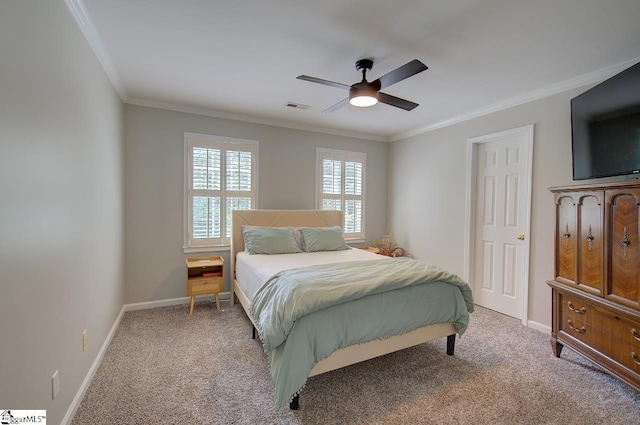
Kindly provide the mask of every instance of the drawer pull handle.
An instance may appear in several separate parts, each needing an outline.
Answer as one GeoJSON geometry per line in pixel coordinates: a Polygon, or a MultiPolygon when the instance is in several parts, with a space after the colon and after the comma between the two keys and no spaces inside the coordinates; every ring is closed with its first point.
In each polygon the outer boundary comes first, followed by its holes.
{"type": "Polygon", "coordinates": [[[569,237],[570,239],[571,235],[569,232],[568,222],[566,225],[566,230],[564,234],[562,236],[565,240],[565,246],[568,247],[569,237]]]}
{"type": "Polygon", "coordinates": [[[591,252],[592,250],[593,241],[595,240],[595,239],[592,233],[592,227],[590,224],[589,226],[587,239],[588,243],[588,251],[591,252]]]}
{"type": "Polygon", "coordinates": [[[585,307],[579,308],[581,309],[576,309],[573,305],[571,301],[569,301],[568,304],[568,308],[569,310],[578,314],[584,314],[586,313],[586,309],[585,307]]]}
{"type": "Polygon", "coordinates": [[[568,323],[569,328],[576,332],[581,334],[586,333],[586,328],[583,326],[580,328],[579,329],[574,326],[572,321],[569,318],[568,323]]]}
{"type": "Polygon", "coordinates": [[[632,358],[635,363],[640,366],[640,360],[638,359],[638,355],[634,352],[632,352],[631,355],[632,358]]]}
{"type": "Polygon", "coordinates": [[[628,233],[626,225],[623,230],[623,238],[620,242],[623,248],[623,254],[625,260],[627,257],[628,246],[632,243],[630,241],[628,238],[628,233]]]}
{"type": "Polygon", "coordinates": [[[637,340],[640,341],[640,335],[638,331],[634,328],[632,328],[631,331],[632,336],[637,340]]]}

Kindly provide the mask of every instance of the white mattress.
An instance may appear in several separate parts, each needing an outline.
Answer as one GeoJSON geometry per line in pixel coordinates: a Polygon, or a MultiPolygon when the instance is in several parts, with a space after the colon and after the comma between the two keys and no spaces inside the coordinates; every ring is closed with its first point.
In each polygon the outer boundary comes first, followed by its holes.
{"type": "Polygon", "coordinates": [[[251,255],[244,251],[237,254],[235,265],[236,271],[236,280],[251,301],[259,288],[273,275],[283,270],[300,267],[323,264],[364,260],[382,260],[390,258],[359,249],[348,249],[350,250],[306,253],[267,255],[251,255]]]}

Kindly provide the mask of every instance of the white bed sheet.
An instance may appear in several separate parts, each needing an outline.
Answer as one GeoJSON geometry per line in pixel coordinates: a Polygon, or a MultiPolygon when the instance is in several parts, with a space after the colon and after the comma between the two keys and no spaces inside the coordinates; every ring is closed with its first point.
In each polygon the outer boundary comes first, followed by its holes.
{"type": "Polygon", "coordinates": [[[251,301],[258,290],[271,276],[283,270],[314,265],[363,260],[384,260],[390,258],[360,249],[351,249],[340,251],[330,251],[307,253],[264,255],[252,255],[244,251],[237,254],[235,265],[237,282],[251,301]]]}

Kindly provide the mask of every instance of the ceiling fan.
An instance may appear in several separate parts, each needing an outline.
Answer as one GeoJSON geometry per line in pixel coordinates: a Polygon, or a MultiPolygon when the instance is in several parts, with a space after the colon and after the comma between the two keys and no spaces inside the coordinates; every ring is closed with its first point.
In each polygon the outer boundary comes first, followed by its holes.
{"type": "Polygon", "coordinates": [[[363,78],[361,82],[354,84],[350,86],[345,84],[303,75],[298,76],[297,79],[326,85],[342,89],[349,90],[349,97],[326,109],[322,112],[332,112],[349,103],[355,106],[363,107],[372,106],[379,102],[387,104],[405,110],[410,111],[420,105],[416,103],[380,92],[380,90],[421,72],[429,68],[418,60],[415,59],[371,82],[366,81],[366,72],[372,69],[373,63],[373,59],[361,59],[356,62],[355,66],[358,71],[362,71],[363,78]]]}

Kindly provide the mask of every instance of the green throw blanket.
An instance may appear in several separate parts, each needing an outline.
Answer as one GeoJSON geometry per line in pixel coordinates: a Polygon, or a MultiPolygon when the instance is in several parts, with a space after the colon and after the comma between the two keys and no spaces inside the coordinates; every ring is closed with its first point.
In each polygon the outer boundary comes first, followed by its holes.
{"type": "Polygon", "coordinates": [[[280,409],[302,389],[313,366],[337,349],[411,331],[419,327],[437,323],[452,322],[461,336],[466,329],[474,306],[471,288],[457,276],[432,265],[405,257],[375,261],[360,261],[312,266],[282,271],[270,278],[257,292],[251,304],[250,312],[267,354],[274,385],[276,409],[280,409]]]}

